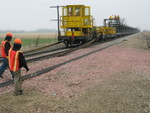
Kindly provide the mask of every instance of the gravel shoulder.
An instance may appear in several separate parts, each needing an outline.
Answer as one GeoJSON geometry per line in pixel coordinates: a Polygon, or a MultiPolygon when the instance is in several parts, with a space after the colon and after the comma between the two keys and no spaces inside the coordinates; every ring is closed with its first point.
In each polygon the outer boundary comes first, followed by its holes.
{"type": "MultiPolygon", "coordinates": [[[[119,44],[106,49],[102,51],[98,52],[76,61],[70,63],[60,67],[50,72],[26,81],[24,81],[23,86],[26,93],[22,96],[17,97],[12,95],[13,86],[8,87],[0,90],[0,111],[3,113],[21,113],[61,113],[149,113],[150,111],[150,60],[150,51],[147,46],[146,41],[150,36],[150,32],[143,32],[141,33],[123,41],[123,42],[119,44]]],[[[43,65],[39,68],[44,68],[44,66],[48,65],[53,65],[59,62],[62,62],[67,60],[94,50],[102,46],[103,45],[98,45],[90,48],[82,49],[64,57],[56,58],[43,61],[43,65]]],[[[36,64],[30,64],[31,70],[37,69],[36,64]]],[[[8,72],[5,73],[8,74],[8,72]]]]}

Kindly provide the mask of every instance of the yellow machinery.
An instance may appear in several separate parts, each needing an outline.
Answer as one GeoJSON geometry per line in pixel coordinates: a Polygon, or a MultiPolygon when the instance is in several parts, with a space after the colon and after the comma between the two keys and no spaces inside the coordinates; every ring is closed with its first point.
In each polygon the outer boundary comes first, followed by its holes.
{"type": "Polygon", "coordinates": [[[116,27],[109,27],[103,26],[105,27],[97,27],[96,29],[98,34],[101,34],[101,37],[98,38],[101,40],[107,38],[117,37],[116,36],[116,27]]]}
{"type": "Polygon", "coordinates": [[[99,41],[100,40],[108,38],[112,38],[117,36],[117,32],[120,31],[118,29],[120,25],[120,17],[115,15],[114,16],[110,16],[109,19],[104,19],[104,26],[102,27],[97,27],[97,32],[100,33],[101,33],[101,37],[99,37],[99,41]]]}
{"type": "Polygon", "coordinates": [[[93,18],[90,13],[90,6],[78,5],[68,5],[64,7],[62,7],[62,15],[60,21],[61,19],[61,26],[60,26],[63,30],[63,35],[59,36],[58,37],[58,41],[63,40],[63,41],[67,47],[70,45],[78,43],[84,43],[86,41],[91,39],[93,35],[92,29],[93,27],[93,18]]]}

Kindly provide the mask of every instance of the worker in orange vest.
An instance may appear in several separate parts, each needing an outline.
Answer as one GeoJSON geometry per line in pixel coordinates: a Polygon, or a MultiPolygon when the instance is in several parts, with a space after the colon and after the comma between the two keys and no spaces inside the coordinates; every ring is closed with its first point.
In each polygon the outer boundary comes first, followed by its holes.
{"type": "Polygon", "coordinates": [[[74,37],[74,32],[72,32],[71,41],[71,47],[73,45],[75,36],[74,37]]]}
{"type": "Polygon", "coordinates": [[[22,95],[23,93],[22,87],[22,83],[21,68],[23,67],[27,70],[25,71],[29,71],[29,69],[26,63],[26,61],[24,57],[22,51],[21,53],[20,49],[22,45],[22,41],[18,38],[17,37],[14,41],[13,48],[12,47],[9,51],[9,56],[8,54],[9,58],[9,67],[12,72],[13,72],[14,76],[14,84],[15,88],[14,95],[22,95]]]}
{"type": "MultiPolygon", "coordinates": [[[[3,73],[8,67],[8,54],[9,50],[11,47],[11,46],[10,42],[12,38],[12,34],[11,33],[7,33],[5,38],[3,42],[2,40],[1,50],[1,54],[3,59],[3,62],[1,66],[0,67],[0,77],[3,78],[2,73],[3,75],[3,73]]],[[[14,78],[14,74],[10,71],[12,75],[12,78],[14,78]]]]}

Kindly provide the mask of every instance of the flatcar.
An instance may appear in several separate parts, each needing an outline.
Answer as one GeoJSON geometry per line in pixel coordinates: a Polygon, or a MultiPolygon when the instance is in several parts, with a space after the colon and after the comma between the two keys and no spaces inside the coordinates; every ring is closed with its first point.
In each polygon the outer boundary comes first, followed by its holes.
{"type": "Polygon", "coordinates": [[[107,19],[104,19],[104,23],[103,21],[104,25],[101,27],[97,27],[97,32],[102,34],[98,37],[100,41],[103,40],[107,39],[108,38],[122,37],[123,36],[128,35],[139,32],[139,29],[128,26],[123,24],[123,22],[121,22],[119,14],[118,16],[114,15],[115,16],[111,16],[107,19]]]}

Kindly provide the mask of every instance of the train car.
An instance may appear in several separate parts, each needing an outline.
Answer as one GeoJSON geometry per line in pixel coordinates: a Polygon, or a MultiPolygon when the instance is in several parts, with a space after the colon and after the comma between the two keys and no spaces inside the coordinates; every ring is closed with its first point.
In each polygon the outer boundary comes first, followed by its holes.
{"type": "Polygon", "coordinates": [[[90,6],[80,5],[68,5],[64,7],[62,7],[62,15],[60,21],[61,19],[61,26],[60,26],[63,30],[63,35],[59,36],[58,37],[58,41],[63,41],[66,46],[66,47],[71,46],[74,44],[81,43],[87,42],[86,41],[91,39],[93,36],[93,31],[94,33],[93,29],[94,25],[93,27],[93,16],[91,16],[90,11],[90,6]]]}
{"type": "Polygon", "coordinates": [[[131,27],[123,24],[124,23],[120,20],[120,16],[113,15],[115,16],[111,16],[107,19],[104,19],[104,25],[101,27],[97,27],[97,32],[102,34],[98,37],[100,41],[101,40],[104,40],[108,38],[121,37],[127,35],[129,35],[140,31],[136,28],[131,27]]]}
{"type": "Polygon", "coordinates": [[[104,40],[108,38],[111,38],[116,37],[116,27],[109,27],[103,26],[105,27],[98,27],[96,28],[97,34],[98,34],[100,35],[96,37],[99,38],[99,41],[104,40]]]}
{"type": "Polygon", "coordinates": [[[113,38],[118,36],[120,32],[119,30],[120,22],[120,17],[118,16],[113,16],[115,17],[111,16],[107,19],[104,19],[103,26],[102,27],[98,27],[97,30],[97,32],[101,33],[101,37],[100,35],[99,40],[104,40],[108,38],[113,38]]]}

